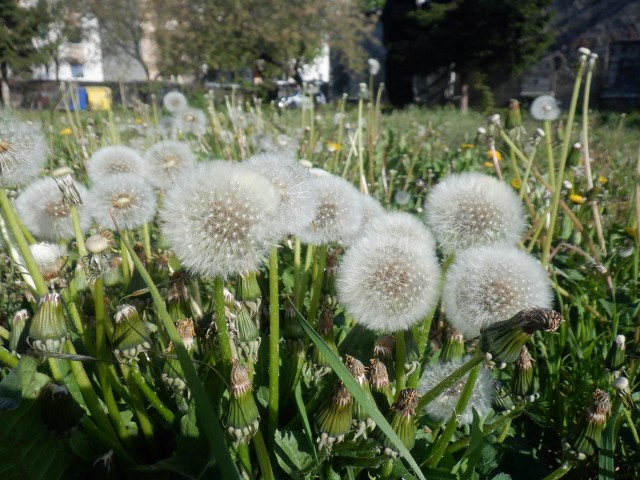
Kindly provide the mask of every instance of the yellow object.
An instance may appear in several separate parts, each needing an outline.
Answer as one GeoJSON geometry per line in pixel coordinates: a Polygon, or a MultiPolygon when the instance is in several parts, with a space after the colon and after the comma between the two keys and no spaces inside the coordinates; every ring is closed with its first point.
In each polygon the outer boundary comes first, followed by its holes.
{"type": "Polygon", "coordinates": [[[576,204],[583,204],[586,200],[586,198],[581,195],[577,194],[570,194],[569,197],[570,201],[576,204]]]}
{"type": "Polygon", "coordinates": [[[99,86],[93,87],[85,87],[87,93],[88,105],[91,110],[110,110],[112,103],[112,92],[109,87],[99,86]]]}
{"type": "Polygon", "coordinates": [[[518,191],[521,187],[521,184],[519,180],[517,178],[513,178],[515,179],[512,179],[511,184],[514,189],[518,189],[518,191]]]}
{"type": "Polygon", "coordinates": [[[60,130],[59,134],[63,136],[68,136],[72,134],[72,132],[71,128],[68,127],[61,130],[60,130]]]}
{"type": "MultiPolygon", "coordinates": [[[[503,160],[501,159],[503,158],[501,153],[497,150],[495,150],[496,159],[499,161],[503,160]]],[[[491,150],[488,150],[487,153],[487,158],[492,160],[493,159],[493,155],[491,150]]]]}

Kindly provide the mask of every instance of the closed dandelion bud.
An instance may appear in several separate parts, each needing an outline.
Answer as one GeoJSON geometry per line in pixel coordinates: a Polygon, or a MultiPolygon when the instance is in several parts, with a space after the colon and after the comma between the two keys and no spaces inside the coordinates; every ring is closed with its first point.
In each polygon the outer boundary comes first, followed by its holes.
{"type": "Polygon", "coordinates": [[[41,410],[44,423],[53,433],[60,435],[70,435],[79,427],[80,421],[84,413],[82,409],[70,394],[68,390],[65,386],[49,383],[43,389],[41,393],[41,410]]]}
{"type": "Polygon", "coordinates": [[[135,359],[140,353],[145,352],[151,348],[149,337],[146,328],[139,315],[135,307],[131,305],[126,304],[118,306],[115,316],[115,324],[113,334],[114,353],[119,356],[129,360],[135,359]]]}
{"type": "Polygon", "coordinates": [[[170,342],[166,352],[167,354],[166,359],[161,376],[162,380],[172,389],[178,392],[187,388],[185,377],[182,367],[178,359],[175,355],[173,344],[170,342]]]}
{"type": "Polygon", "coordinates": [[[614,342],[610,348],[607,355],[605,364],[607,369],[613,372],[619,371],[625,364],[625,345],[626,339],[624,335],[617,335],[614,342]]]}
{"type": "MultiPolygon", "coordinates": [[[[320,313],[316,329],[329,348],[337,355],[339,355],[335,340],[333,329],[334,323],[333,312],[329,303],[323,302],[320,313]]],[[[315,345],[312,349],[312,362],[315,372],[314,379],[316,382],[325,375],[331,372],[331,368],[325,357],[315,345]]]]}
{"type": "Polygon", "coordinates": [[[190,299],[188,291],[185,284],[185,274],[181,271],[176,271],[171,274],[168,287],[166,305],[167,303],[167,311],[174,322],[178,321],[187,317],[191,316],[190,299]]]}
{"type": "Polygon", "coordinates": [[[227,419],[227,431],[236,444],[243,443],[247,443],[254,436],[258,429],[260,417],[253,395],[253,391],[247,368],[234,359],[230,377],[231,393],[229,403],[229,409],[227,419]]]}
{"type": "Polygon", "coordinates": [[[390,382],[386,367],[377,357],[370,360],[368,371],[370,387],[373,397],[381,411],[386,411],[390,406],[392,399],[392,394],[390,382]]]}
{"type": "Polygon", "coordinates": [[[35,350],[51,352],[60,352],[62,346],[68,335],[68,329],[64,314],[61,296],[55,292],[51,292],[46,294],[41,298],[37,309],[33,317],[29,330],[29,336],[28,341],[35,350]]]}
{"type": "Polygon", "coordinates": [[[494,393],[493,400],[491,405],[493,409],[497,412],[510,411],[516,409],[508,389],[499,381],[494,381],[494,393]]]}
{"type": "Polygon", "coordinates": [[[534,367],[533,360],[526,346],[523,346],[519,356],[515,363],[515,369],[512,381],[512,390],[517,400],[522,400],[528,403],[532,402],[540,396],[538,392],[539,386],[539,382],[534,367]]]}
{"type": "Polygon", "coordinates": [[[626,408],[630,410],[638,410],[638,407],[632,397],[632,393],[630,388],[629,381],[626,377],[620,376],[611,381],[611,386],[615,389],[617,393],[621,398],[626,408]]]}
{"type": "Polygon", "coordinates": [[[510,99],[509,107],[506,122],[506,128],[511,129],[522,126],[522,121],[520,107],[520,102],[516,99],[510,99]]]}
{"type": "Polygon", "coordinates": [[[385,335],[378,338],[374,346],[373,354],[376,358],[387,359],[392,359],[395,346],[395,337],[392,335],[385,335]]]}
{"type": "Polygon", "coordinates": [[[257,280],[257,273],[253,271],[238,277],[237,283],[239,287],[236,293],[238,300],[245,301],[249,300],[250,301],[258,299],[262,297],[262,293],[257,280]]]}
{"type": "Polygon", "coordinates": [[[566,162],[567,167],[572,166],[577,166],[580,162],[582,147],[580,143],[574,143],[571,149],[568,154],[566,162]]]}
{"type": "Polygon", "coordinates": [[[563,320],[562,315],[553,310],[544,308],[528,308],[517,313],[510,319],[492,324],[486,327],[481,331],[480,344],[481,351],[485,353],[486,359],[497,364],[505,364],[514,362],[518,358],[525,343],[538,331],[544,331],[551,332],[556,331],[563,320]]]}
{"type": "Polygon", "coordinates": [[[261,299],[258,298],[254,301],[244,301],[238,302],[239,308],[235,321],[236,330],[237,334],[236,339],[238,350],[243,359],[256,363],[258,358],[258,350],[261,343],[260,333],[256,324],[256,320],[259,315],[261,299]]]}
{"type": "MultiPolygon", "coordinates": [[[[493,379],[486,368],[481,368],[474,386],[467,406],[458,419],[459,425],[467,425],[472,423],[474,408],[481,417],[490,410],[494,392],[493,379]]],[[[445,424],[455,412],[456,407],[470,374],[466,374],[425,406],[424,410],[430,418],[445,424]]],[[[427,366],[424,371],[418,385],[418,392],[423,395],[432,389],[461,366],[468,361],[469,357],[444,363],[438,363],[427,366]]]]}
{"type": "Polygon", "coordinates": [[[463,357],[465,352],[464,343],[464,337],[456,328],[449,328],[446,333],[440,357],[443,361],[457,360],[463,357]]]}
{"type": "MultiPolygon", "coordinates": [[[[401,391],[399,397],[393,404],[386,418],[393,429],[408,450],[412,449],[415,443],[416,430],[415,419],[415,413],[418,403],[418,393],[416,389],[409,388],[401,391]]],[[[399,454],[395,446],[384,433],[380,432],[380,438],[385,454],[394,458],[397,458],[399,454]]]]}
{"type": "Polygon", "coordinates": [[[9,342],[9,350],[12,352],[17,352],[19,347],[24,339],[26,338],[26,334],[27,332],[25,328],[30,315],[26,309],[21,309],[15,313],[11,323],[11,336],[9,342]]]}
{"type": "Polygon", "coordinates": [[[566,454],[578,460],[583,460],[594,455],[599,447],[601,442],[602,434],[607,420],[611,413],[611,406],[609,398],[606,392],[600,389],[596,389],[592,396],[591,402],[575,429],[564,439],[562,444],[566,454]]]}
{"type": "MultiPolygon", "coordinates": [[[[353,412],[353,418],[352,422],[357,431],[353,438],[354,440],[363,435],[366,439],[366,430],[372,431],[376,425],[361,404],[354,399],[353,412]]],[[[374,400],[371,394],[369,383],[366,374],[366,369],[362,363],[357,359],[349,355],[346,355],[345,360],[345,364],[365,393],[371,400],[374,400]]]]}
{"type": "Polygon", "coordinates": [[[317,430],[319,434],[318,438],[319,450],[326,449],[330,451],[333,444],[342,442],[345,436],[351,429],[353,400],[352,395],[342,382],[337,382],[333,394],[323,405],[315,416],[315,422],[317,430]]]}

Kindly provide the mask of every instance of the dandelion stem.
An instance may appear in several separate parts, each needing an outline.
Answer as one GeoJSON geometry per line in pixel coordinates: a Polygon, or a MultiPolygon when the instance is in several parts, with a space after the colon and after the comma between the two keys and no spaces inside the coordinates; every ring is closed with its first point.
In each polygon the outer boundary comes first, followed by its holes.
{"type": "Polygon", "coordinates": [[[247,474],[251,477],[252,470],[251,466],[251,462],[249,452],[248,445],[242,443],[237,446],[237,453],[240,463],[241,467],[245,472],[247,474]]]}
{"type": "Polygon", "coordinates": [[[445,429],[438,440],[432,451],[428,464],[432,468],[436,467],[444,454],[452,436],[458,426],[459,416],[463,414],[472,395],[474,386],[480,370],[481,366],[478,362],[471,370],[464,387],[453,414],[449,420],[445,429]]]}
{"type": "Polygon", "coordinates": [[[545,144],[547,153],[548,169],[548,177],[550,185],[555,185],[555,162],[552,143],[551,124],[549,120],[544,120],[545,144]]]}
{"type": "Polygon", "coordinates": [[[484,360],[483,354],[478,349],[472,358],[453,372],[421,397],[418,406],[417,410],[424,408],[427,404],[435,399],[444,391],[452,386],[461,378],[473,368],[484,360]]]}
{"type": "Polygon", "coordinates": [[[258,429],[252,440],[254,445],[264,480],[275,480],[271,464],[269,459],[269,455],[264,442],[261,431],[258,429]]]}
{"type": "Polygon", "coordinates": [[[88,253],[85,244],[84,237],[81,226],[78,212],[76,204],[70,206],[70,214],[73,224],[74,232],[76,240],[78,251],[81,257],[85,257],[88,253]]]}
{"type": "Polygon", "coordinates": [[[395,365],[396,387],[396,399],[400,394],[400,393],[405,387],[405,381],[406,377],[404,363],[405,365],[406,355],[405,331],[399,331],[395,333],[395,365]]]}
{"type": "Polygon", "coordinates": [[[230,337],[228,331],[225,311],[224,288],[224,281],[221,276],[216,276],[214,280],[214,300],[216,324],[220,347],[220,352],[223,365],[225,370],[229,368],[233,356],[230,337]]]}
{"type": "Polygon", "coordinates": [[[300,308],[301,284],[302,277],[301,266],[301,242],[297,235],[294,239],[294,284],[293,288],[294,300],[294,304],[298,309],[300,308]]]}
{"type": "Polygon", "coordinates": [[[169,408],[165,406],[156,393],[145,381],[140,371],[137,363],[134,363],[130,369],[130,373],[138,388],[151,404],[166,421],[171,425],[175,419],[175,415],[169,408]]]}
{"type": "Polygon", "coordinates": [[[143,234],[144,248],[145,254],[148,260],[151,261],[152,256],[150,234],[148,221],[143,224],[143,234]]]}
{"type": "Polygon", "coordinates": [[[556,470],[544,478],[543,480],[556,480],[562,478],[565,474],[569,472],[573,466],[573,462],[564,461],[556,470]]]}
{"type": "Polygon", "coordinates": [[[5,348],[0,346],[0,362],[5,364],[12,368],[16,366],[17,365],[19,360],[5,348]]]}
{"type": "Polygon", "coordinates": [[[278,421],[279,397],[279,366],[280,362],[279,353],[280,329],[279,320],[279,302],[278,279],[278,247],[274,245],[271,249],[269,263],[269,303],[270,323],[269,346],[269,397],[268,420],[268,439],[273,439],[278,421]]]}
{"type": "Polygon", "coordinates": [[[325,267],[326,265],[327,249],[327,245],[322,245],[317,251],[315,268],[314,271],[314,280],[312,290],[312,295],[307,320],[309,324],[314,324],[320,299],[325,267]]]}
{"type": "Polygon", "coordinates": [[[25,265],[28,271],[31,276],[35,286],[35,290],[38,295],[44,295],[48,291],[47,286],[34,259],[19,222],[17,215],[10,201],[4,188],[0,188],[0,205],[2,209],[17,246],[24,260],[25,265]]]}

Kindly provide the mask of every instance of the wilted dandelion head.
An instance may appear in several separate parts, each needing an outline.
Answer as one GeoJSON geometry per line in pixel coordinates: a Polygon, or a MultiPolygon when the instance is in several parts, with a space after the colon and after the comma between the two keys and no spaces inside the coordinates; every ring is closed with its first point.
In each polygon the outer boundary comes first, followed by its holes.
{"type": "Polygon", "coordinates": [[[181,172],[192,168],[195,163],[195,157],[187,143],[173,140],[166,140],[153,144],[144,154],[144,159],[147,165],[148,178],[156,188],[165,188],[170,185],[181,172]]]}
{"type": "MultiPolygon", "coordinates": [[[[40,239],[51,241],[68,240],[74,237],[74,232],[70,209],[65,203],[61,192],[55,180],[51,178],[37,179],[28,186],[24,190],[15,200],[15,208],[23,223],[32,234],[40,239]]],[[[77,205],[81,228],[85,230],[90,227],[91,219],[84,205],[77,205]]],[[[86,188],[76,182],[75,187],[81,198],[85,198],[88,194],[86,188]]]]}
{"type": "Polygon", "coordinates": [[[206,133],[207,123],[207,119],[205,114],[202,110],[193,108],[186,108],[176,113],[174,124],[175,128],[185,134],[191,133],[197,136],[201,136],[206,133]]]}
{"type": "Polygon", "coordinates": [[[342,244],[349,244],[357,237],[364,213],[361,194],[350,182],[329,173],[314,177],[313,183],[316,189],[318,201],[316,212],[312,221],[300,232],[299,237],[303,242],[311,244],[326,244],[334,242],[342,244]]]}
{"type": "Polygon", "coordinates": [[[537,120],[548,121],[554,121],[559,117],[560,109],[555,98],[550,95],[544,95],[536,97],[530,107],[530,111],[533,118],[537,120]]]}
{"type": "Polygon", "coordinates": [[[222,161],[214,161],[206,164],[201,164],[178,177],[173,188],[168,190],[161,214],[163,233],[184,267],[194,273],[208,277],[244,274],[257,269],[264,259],[267,249],[279,239],[281,232],[278,228],[277,218],[280,199],[278,191],[264,175],[243,165],[222,161]]]}
{"type": "Polygon", "coordinates": [[[254,155],[245,162],[247,166],[265,175],[272,183],[280,194],[280,206],[278,216],[281,228],[284,233],[296,235],[314,219],[318,202],[313,178],[307,169],[294,159],[292,153],[280,153],[273,152],[254,155]]]}
{"type": "Polygon", "coordinates": [[[355,242],[344,256],[338,270],[337,286],[338,296],[340,301],[357,322],[370,329],[389,333],[406,329],[422,318],[435,306],[440,270],[435,253],[434,242],[426,228],[422,227],[411,236],[407,237],[388,232],[366,234],[355,242]]]}
{"type": "Polygon", "coordinates": [[[127,229],[135,229],[152,220],[156,210],[156,196],[154,190],[142,177],[132,174],[110,175],[90,190],[86,204],[88,209],[96,222],[100,225],[107,227],[113,227],[112,215],[120,228],[127,229]]]}
{"type": "Polygon", "coordinates": [[[552,295],[551,286],[545,270],[536,259],[515,247],[508,245],[494,245],[471,248],[460,253],[448,271],[446,276],[443,293],[443,304],[448,322],[468,339],[478,336],[481,328],[496,322],[507,320],[520,311],[532,307],[550,308],[552,304],[552,295]]]}
{"type": "MultiPolygon", "coordinates": [[[[473,408],[477,411],[479,415],[483,416],[489,412],[494,394],[493,380],[486,368],[482,367],[475,383],[469,403],[459,419],[459,425],[469,425],[473,419],[473,408]]],[[[425,412],[433,419],[443,423],[449,420],[453,414],[468,377],[468,373],[439,396],[425,406],[425,412]]],[[[424,371],[418,386],[418,392],[423,395],[434,387],[469,360],[469,356],[462,359],[429,365],[424,371]]]]}
{"type": "Polygon", "coordinates": [[[514,244],[518,241],[525,227],[525,221],[522,203],[515,192],[507,185],[495,178],[474,172],[451,176],[436,185],[425,202],[426,220],[446,254],[474,246],[503,242],[514,244]]]}
{"type": "Polygon", "coordinates": [[[47,145],[39,127],[22,122],[16,119],[8,113],[0,112],[0,185],[7,186],[21,185],[26,183],[38,174],[48,155],[47,145]]]}
{"type": "Polygon", "coordinates": [[[178,113],[187,108],[188,103],[185,95],[180,92],[176,91],[171,91],[166,94],[163,98],[163,105],[166,110],[173,114],[178,113]]]}
{"type": "Polygon", "coordinates": [[[146,176],[147,166],[142,157],[137,151],[129,147],[120,145],[114,145],[100,148],[93,153],[89,159],[86,166],[88,177],[95,183],[99,183],[103,181],[107,178],[114,175],[130,174],[146,176]]]}

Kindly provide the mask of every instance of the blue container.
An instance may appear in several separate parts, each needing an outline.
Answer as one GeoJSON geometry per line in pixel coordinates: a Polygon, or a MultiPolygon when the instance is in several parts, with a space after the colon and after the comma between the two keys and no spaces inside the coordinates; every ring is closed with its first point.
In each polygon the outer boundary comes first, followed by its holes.
{"type": "Polygon", "coordinates": [[[71,111],[74,111],[76,107],[76,102],[78,108],[82,111],[86,111],[88,107],[88,96],[85,87],[78,87],[76,90],[77,94],[74,103],[74,97],[71,91],[68,91],[68,97],[69,107],[71,111]]]}

